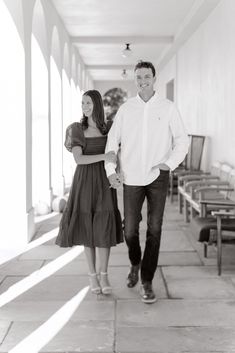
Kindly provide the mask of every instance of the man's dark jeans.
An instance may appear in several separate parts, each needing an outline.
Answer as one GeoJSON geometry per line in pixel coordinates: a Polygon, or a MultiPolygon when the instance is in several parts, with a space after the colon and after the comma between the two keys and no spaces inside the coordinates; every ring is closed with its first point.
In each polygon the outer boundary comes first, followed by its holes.
{"type": "Polygon", "coordinates": [[[166,198],[169,179],[169,171],[165,171],[161,170],[158,178],[148,185],[144,186],[136,186],[124,185],[124,233],[129,253],[129,258],[132,265],[137,265],[141,263],[141,278],[142,282],[152,282],[158,263],[159,250],[160,246],[162,222],[166,198]],[[147,228],[145,248],[142,261],[141,260],[141,250],[139,238],[139,224],[142,219],[141,212],[145,196],[147,200],[147,228]]]}

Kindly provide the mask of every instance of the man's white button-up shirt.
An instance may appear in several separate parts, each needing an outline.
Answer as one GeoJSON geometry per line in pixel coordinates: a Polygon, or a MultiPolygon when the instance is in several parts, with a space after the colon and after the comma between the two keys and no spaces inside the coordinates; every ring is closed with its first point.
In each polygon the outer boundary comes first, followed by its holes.
{"type": "MultiPolygon", "coordinates": [[[[152,168],[161,163],[167,164],[171,170],[174,170],[184,159],[188,151],[189,140],[179,113],[174,104],[170,101],[166,99],[161,99],[156,92],[149,101],[145,102],[138,96],[131,98],[120,107],[116,115],[112,126],[109,132],[106,148],[106,152],[113,151],[117,153],[120,147],[119,158],[124,183],[128,185],[147,185],[157,178],[160,172],[158,168],[152,168]]],[[[105,168],[108,177],[115,172],[116,165],[112,163],[105,163],[105,168]]]]}

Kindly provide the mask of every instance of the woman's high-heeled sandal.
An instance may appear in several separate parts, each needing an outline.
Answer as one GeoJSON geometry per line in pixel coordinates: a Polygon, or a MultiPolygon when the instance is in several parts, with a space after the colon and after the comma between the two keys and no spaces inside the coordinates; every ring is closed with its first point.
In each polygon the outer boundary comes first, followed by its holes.
{"type": "Polygon", "coordinates": [[[112,288],[109,282],[108,275],[108,273],[106,272],[100,272],[100,283],[102,294],[106,295],[110,295],[112,292],[112,288]]]}
{"type": "Polygon", "coordinates": [[[95,294],[100,294],[101,292],[101,287],[99,281],[97,277],[97,273],[90,273],[88,274],[89,276],[90,288],[92,293],[95,294]]]}

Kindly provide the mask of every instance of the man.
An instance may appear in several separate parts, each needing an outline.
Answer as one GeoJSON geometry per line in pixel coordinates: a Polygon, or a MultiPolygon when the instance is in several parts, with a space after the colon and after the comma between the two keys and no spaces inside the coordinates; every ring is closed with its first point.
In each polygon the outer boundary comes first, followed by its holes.
{"type": "MultiPolygon", "coordinates": [[[[127,280],[127,287],[132,288],[138,283],[140,269],[141,280],[140,293],[142,301],[146,303],[152,303],[156,301],[156,297],[152,287],[152,281],[157,268],[161,234],[161,229],[169,178],[169,170],[174,170],[184,159],[188,150],[188,137],[186,133],[179,113],[173,103],[166,99],[161,99],[154,89],[156,78],[153,63],[141,61],[136,66],[134,70],[135,82],[138,92],[137,96],[129,99],[120,107],[109,133],[105,152],[113,151],[117,153],[120,146],[120,162],[122,173],[124,192],[124,233],[131,265],[127,280]],[[139,224],[142,218],[141,211],[146,196],[147,202],[147,227],[145,249],[141,261],[141,249],[139,239],[139,224]]],[[[117,188],[121,183],[121,177],[115,172],[116,164],[106,163],[106,171],[111,187],[117,188]]]]}

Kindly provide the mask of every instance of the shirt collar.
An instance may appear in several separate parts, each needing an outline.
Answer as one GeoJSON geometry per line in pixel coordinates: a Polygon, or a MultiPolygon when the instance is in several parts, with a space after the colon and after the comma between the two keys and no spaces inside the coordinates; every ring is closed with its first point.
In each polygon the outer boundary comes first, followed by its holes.
{"type": "Polygon", "coordinates": [[[145,104],[156,100],[159,99],[159,95],[155,90],[154,93],[152,97],[146,102],[140,97],[138,93],[137,92],[137,96],[136,96],[139,101],[145,104]]]}

